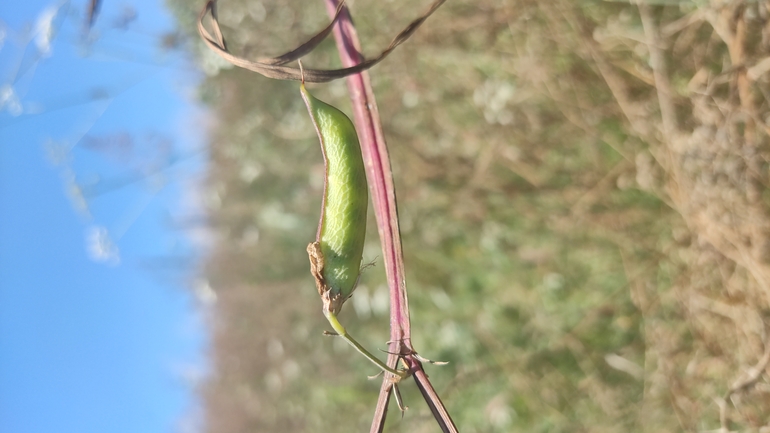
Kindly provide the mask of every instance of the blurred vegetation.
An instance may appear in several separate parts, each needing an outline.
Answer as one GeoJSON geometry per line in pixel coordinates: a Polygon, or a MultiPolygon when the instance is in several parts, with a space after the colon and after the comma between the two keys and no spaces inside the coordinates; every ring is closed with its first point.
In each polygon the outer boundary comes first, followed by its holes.
{"type": "MultiPolygon", "coordinates": [[[[766,318],[770,301],[770,219],[768,215],[768,80],[770,36],[768,2],[665,1],[649,7],[601,1],[449,1],[405,44],[371,72],[394,167],[407,268],[414,343],[422,355],[451,364],[427,369],[461,432],[672,431],[718,430],[766,431],[770,406],[767,367],[766,318]]],[[[207,77],[199,92],[218,120],[210,138],[212,162],[205,194],[216,242],[203,270],[219,298],[212,318],[214,372],[201,391],[206,402],[207,432],[366,431],[369,425],[380,382],[365,379],[376,371],[341,341],[323,337],[324,322],[304,249],[314,236],[320,205],[323,169],[319,147],[295,83],[274,81],[228,66],[197,45],[207,77]]],[[[232,52],[256,57],[284,52],[323,26],[327,19],[322,3],[232,0],[220,2],[220,20],[232,52]]],[[[388,333],[388,297],[381,266],[368,270],[341,318],[365,346],[384,348],[388,333]]],[[[430,2],[350,0],[350,6],[366,52],[375,53],[430,2]]],[[[439,430],[410,380],[401,387],[409,409],[401,420],[393,407],[386,432],[439,430]]],[[[343,81],[315,88],[316,95],[350,112],[343,81]]],[[[183,26],[192,34],[200,1],[170,0],[183,26]]],[[[339,66],[331,40],[304,62],[315,67],[339,66]]],[[[376,227],[372,219],[364,259],[380,261],[376,227]]]]}

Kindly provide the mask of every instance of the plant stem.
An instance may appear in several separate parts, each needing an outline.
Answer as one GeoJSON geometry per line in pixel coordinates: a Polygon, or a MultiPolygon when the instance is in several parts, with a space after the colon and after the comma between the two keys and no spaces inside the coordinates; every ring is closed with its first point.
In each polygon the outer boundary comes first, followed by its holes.
{"type": "MultiPolygon", "coordinates": [[[[423,370],[422,364],[412,355],[415,351],[412,346],[405,273],[397,210],[395,188],[386,144],[377,106],[368,73],[364,72],[347,77],[347,83],[367,174],[368,181],[382,247],[384,264],[390,292],[390,310],[391,338],[388,365],[395,368],[400,356],[414,377],[443,432],[458,432],[452,420],[423,370]]],[[[347,5],[343,7],[333,32],[343,67],[350,67],[362,61],[360,44],[347,5]]],[[[393,390],[393,378],[386,373],[382,385],[370,432],[381,432],[384,427],[388,401],[393,390]]],[[[328,13],[335,14],[340,0],[325,0],[328,13]]]]}
{"type": "Polygon", "coordinates": [[[325,312],[326,317],[335,332],[350,344],[360,353],[384,371],[397,376],[401,379],[405,378],[408,374],[408,371],[400,371],[390,367],[373,355],[360,344],[348,333],[344,327],[338,320],[336,314],[329,312],[325,312]]]}

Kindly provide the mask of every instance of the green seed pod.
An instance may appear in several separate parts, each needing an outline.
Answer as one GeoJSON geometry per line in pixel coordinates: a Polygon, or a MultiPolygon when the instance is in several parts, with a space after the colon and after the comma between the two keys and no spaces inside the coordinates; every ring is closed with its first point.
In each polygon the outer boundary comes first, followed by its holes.
{"type": "Polygon", "coordinates": [[[356,131],[350,119],[339,110],[313,97],[302,83],[301,88],[302,96],[307,106],[320,140],[325,163],[325,181],[321,215],[315,242],[310,243],[307,248],[313,277],[323,302],[323,312],[336,334],[343,338],[359,352],[381,369],[394,375],[393,384],[408,375],[409,371],[393,369],[370,353],[351,336],[337,319],[337,315],[346,299],[352,295],[359,280],[365,235],[368,193],[365,169],[356,131]]]}
{"type": "Polygon", "coordinates": [[[356,131],[350,119],[339,110],[315,98],[308,92],[303,83],[301,91],[319,137],[325,162],[325,183],[321,214],[315,243],[310,244],[308,248],[312,263],[315,259],[316,268],[313,272],[322,297],[328,292],[330,311],[337,313],[346,299],[350,297],[357,284],[360,272],[365,235],[368,194],[365,169],[356,131]]]}

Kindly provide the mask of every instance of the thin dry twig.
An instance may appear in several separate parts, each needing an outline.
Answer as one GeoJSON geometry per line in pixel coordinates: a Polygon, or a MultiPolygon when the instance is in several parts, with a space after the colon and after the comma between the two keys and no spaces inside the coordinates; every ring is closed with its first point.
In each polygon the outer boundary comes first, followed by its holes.
{"type": "Polygon", "coordinates": [[[304,76],[298,68],[284,66],[285,64],[298,59],[314,49],[320,42],[328,36],[344,6],[344,2],[340,2],[335,8],[335,12],[331,23],[309,40],[298,47],[282,55],[271,58],[260,58],[256,60],[250,60],[236,56],[229,52],[218,22],[216,7],[216,0],[209,0],[199,15],[198,22],[198,32],[208,47],[221,57],[234,65],[260,74],[266,77],[276,79],[302,81],[313,83],[327,82],[352,75],[369,69],[381,61],[400,45],[408,39],[431,14],[447,0],[437,0],[418,18],[409,23],[391,42],[386,49],[374,58],[367,60],[363,60],[351,66],[339,69],[304,69],[304,76]],[[206,16],[210,11],[212,19],[213,35],[206,29],[203,23],[206,16]]]}
{"type": "Polygon", "coordinates": [[[732,395],[744,390],[753,385],[760,379],[770,363],[770,342],[766,338],[764,344],[765,347],[763,355],[754,367],[750,368],[745,377],[734,382],[724,396],[715,400],[719,408],[719,415],[721,430],[723,432],[728,432],[728,405],[727,403],[732,395]]]}
{"type": "Polygon", "coordinates": [[[643,0],[638,0],[637,3],[650,55],[651,64],[662,118],[664,137],[669,140],[679,129],[677,121],[675,106],[673,100],[673,88],[669,80],[667,66],[664,55],[659,31],[651,10],[648,4],[643,0]]]}

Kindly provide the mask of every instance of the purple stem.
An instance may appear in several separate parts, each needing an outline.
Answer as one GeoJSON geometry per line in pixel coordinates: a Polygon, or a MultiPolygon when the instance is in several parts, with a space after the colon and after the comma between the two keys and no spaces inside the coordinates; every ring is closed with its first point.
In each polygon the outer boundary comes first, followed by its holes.
{"type": "MultiPolygon", "coordinates": [[[[391,339],[387,364],[395,369],[400,355],[407,365],[432,412],[444,432],[456,432],[457,430],[439,397],[433,388],[419,361],[412,355],[414,351],[411,342],[411,334],[403,256],[397,210],[395,190],[388,152],[368,71],[347,76],[347,84],[353,108],[354,120],[358,132],[384,257],[384,264],[390,292],[390,307],[391,339]]],[[[351,67],[363,61],[360,45],[348,8],[344,6],[333,32],[343,67],[351,67]]],[[[392,375],[385,373],[371,431],[381,432],[384,424],[389,398],[393,390],[391,385],[392,375]]],[[[334,17],[340,0],[325,0],[328,13],[334,17]]]]}
{"type": "MultiPolygon", "coordinates": [[[[386,273],[390,289],[391,313],[391,346],[400,342],[411,350],[409,316],[406,293],[403,260],[397,214],[395,192],[387,148],[379,117],[378,110],[367,71],[346,77],[354,114],[354,120],[358,133],[372,196],[372,200],[383,250],[386,273]]],[[[363,60],[356,32],[348,10],[345,6],[333,31],[343,67],[353,66],[363,60]]],[[[338,0],[326,0],[327,9],[333,14],[337,8],[338,0]]]]}

